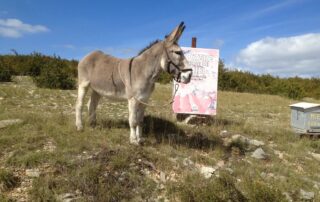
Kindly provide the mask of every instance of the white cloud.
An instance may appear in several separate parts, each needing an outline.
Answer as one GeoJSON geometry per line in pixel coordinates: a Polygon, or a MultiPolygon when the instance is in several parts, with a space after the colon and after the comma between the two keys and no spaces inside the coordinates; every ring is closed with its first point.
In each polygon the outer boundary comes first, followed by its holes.
{"type": "Polygon", "coordinates": [[[320,76],[320,33],[311,33],[309,34],[283,38],[274,38],[268,37],[249,44],[245,49],[242,49],[236,58],[236,64],[239,66],[243,66],[250,71],[257,73],[268,73],[281,76],[320,76]]]}
{"type": "Polygon", "coordinates": [[[46,32],[50,30],[46,27],[42,25],[32,25],[25,23],[18,19],[0,19],[0,36],[7,37],[17,38],[22,36],[27,33],[33,33],[46,32]]]}

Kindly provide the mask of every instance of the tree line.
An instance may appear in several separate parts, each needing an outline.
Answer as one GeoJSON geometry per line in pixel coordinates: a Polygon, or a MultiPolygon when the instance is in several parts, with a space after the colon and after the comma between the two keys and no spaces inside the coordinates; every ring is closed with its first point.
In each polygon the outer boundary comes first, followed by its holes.
{"type": "Polygon", "coordinates": [[[317,99],[320,99],[320,78],[303,78],[297,77],[285,78],[281,78],[268,74],[258,75],[248,72],[233,70],[226,68],[222,60],[219,63],[219,73],[218,86],[220,90],[243,92],[266,94],[279,95],[288,97],[294,99],[300,99],[304,97],[309,97],[317,99]]]}
{"type": "Polygon", "coordinates": [[[33,80],[38,87],[46,88],[59,89],[75,89],[76,85],[77,67],[78,61],[72,60],[63,59],[58,56],[50,56],[44,55],[40,53],[35,52],[31,54],[27,55],[21,55],[15,52],[14,51],[15,55],[0,55],[0,81],[11,81],[12,76],[31,76],[33,80]]]}
{"type": "MultiPolygon", "coordinates": [[[[37,87],[61,89],[76,89],[77,65],[79,61],[63,59],[58,56],[48,56],[36,52],[26,55],[21,55],[14,51],[14,54],[0,55],[0,82],[11,81],[12,76],[19,75],[26,75],[31,76],[37,87]]],[[[320,99],[320,78],[302,78],[298,77],[288,78],[282,78],[270,75],[271,74],[257,75],[252,73],[228,69],[221,59],[219,62],[219,71],[218,86],[219,90],[265,94],[269,94],[285,96],[294,99],[300,99],[304,97],[311,97],[316,99],[320,99]]],[[[164,72],[159,77],[158,82],[163,83],[168,83],[172,80],[170,75],[164,72]]]]}

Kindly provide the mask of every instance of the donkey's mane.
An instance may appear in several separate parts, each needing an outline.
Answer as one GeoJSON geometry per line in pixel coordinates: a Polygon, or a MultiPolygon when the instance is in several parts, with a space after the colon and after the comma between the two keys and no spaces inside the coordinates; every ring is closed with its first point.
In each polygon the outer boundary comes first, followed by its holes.
{"type": "Polygon", "coordinates": [[[153,41],[147,46],[141,50],[139,51],[138,55],[140,55],[150,48],[154,45],[158,43],[159,42],[160,42],[162,41],[158,39],[154,41],[153,41]]]}

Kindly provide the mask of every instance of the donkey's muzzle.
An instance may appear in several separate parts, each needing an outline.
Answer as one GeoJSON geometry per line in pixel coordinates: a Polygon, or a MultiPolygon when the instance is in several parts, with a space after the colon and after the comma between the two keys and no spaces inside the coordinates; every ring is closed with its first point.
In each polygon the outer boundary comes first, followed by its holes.
{"type": "Polygon", "coordinates": [[[179,77],[180,77],[179,79],[181,83],[185,83],[185,84],[190,82],[192,75],[192,71],[193,73],[192,69],[182,69],[184,70],[180,70],[180,74],[179,77]]]}

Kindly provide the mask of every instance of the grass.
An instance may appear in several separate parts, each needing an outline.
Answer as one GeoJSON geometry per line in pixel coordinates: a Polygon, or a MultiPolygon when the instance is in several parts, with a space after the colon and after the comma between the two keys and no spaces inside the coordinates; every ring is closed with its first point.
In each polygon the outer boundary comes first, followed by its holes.
{"type": "MultiPolygon", "coordinates": [[[[136,147],[129,144],[129,130],[127,120],[127,103],[113,103],[103,99],[97,110],[98,121],[96,128],[90,128],[86,122],[84,132],[76,132],[74,124],[74,105],[76,97],[76,90],[53,90],[36,88],[29,77],[15,77],[11,83],[0,83],[0,120],[9,119],[22,119],[23,123],[0,129],[0,171],[5,173],[0,174],[0,184],[7,184],[7,188],[0,195],[0,200],[16,200],[25,196],[31,201],[53,201],[67,193],[71,194],[80,201],[144,201],[148,200],[195,201],[284,201],[284,192],[289,193],[294,200],[299,201],[299,189],[315,192],[315,201],[320,201],[319,191],[316,184],[320,183],[319,164],[308,152],[320,153],[320,140],[298,139],[290,129],[290,112],[288,105],[297,101],[277,96],[227,92],[218,92],[218,115],[204,123],[193,125],[185,125],[176,121],[169,106],[160,110],[152,107],[147,108],[144,127],[145,146],[136,147]],[[246,144],[237,142],[225,147],[224,140],[219,135],[224,129],[233,134],[238,134],[265,142],[263,148],[268,155],[268,160],[257,160],[252,158],[246,144]],[[215,167],[221,160],[224,164],[214,173],[213,177],[205,180],[195,167],[202,165],[215,167]],[[31,180],[25,174],[25,169],[36,169],[40,171],[40,177],[32,179],[32,186],[27,186],[24,192],[17,194],[17,188],[24,186],[24,180],[31,180]],[[193,165],[186,165],[186,159],[192,160],[193,165]],[[12,179],[19,179],[14,185],[12,179]]],[[[152,104],[163,105],[170,100],[171,88],[167,85],[158,85],[151,99],[152,104]]],[[[87,117],[87,110],[84,109],[84,121],[87,117]]]]}
{"type": "Polygon", "coordinates": [[[12,173],[12,172],[2,169],[0,171],[0,191],[6,191],[12,189],[18,185],[19,183],[19,178],[12,173]]]}

